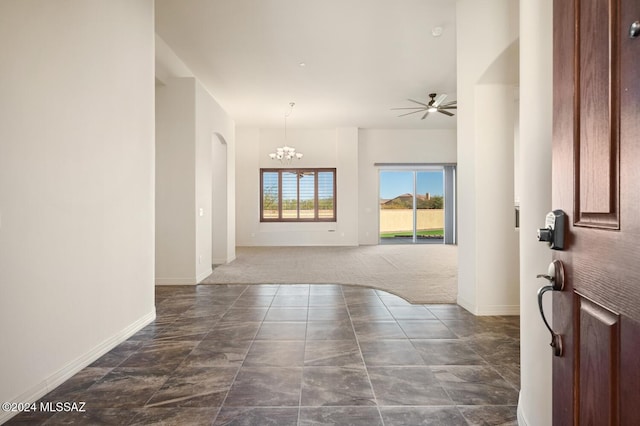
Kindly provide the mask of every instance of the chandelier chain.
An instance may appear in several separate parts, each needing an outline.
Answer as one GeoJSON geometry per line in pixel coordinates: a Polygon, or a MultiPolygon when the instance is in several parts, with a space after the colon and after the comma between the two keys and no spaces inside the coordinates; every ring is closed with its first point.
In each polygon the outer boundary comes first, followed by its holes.
{"type": "Polygon", "coordinates": [[[293,160],[299,160],[303,157],[303,153],[296,152],[295,148],[288,146],[287,141],[287,119],[292,112],[295,102],[290,102],[288,112],[285,112],[284,119],[284,136],[285,146],[276,148],[275,152],[270,153],[269,156],[272,160],[277,160],[282,163],[289,164],[293,160]]]}

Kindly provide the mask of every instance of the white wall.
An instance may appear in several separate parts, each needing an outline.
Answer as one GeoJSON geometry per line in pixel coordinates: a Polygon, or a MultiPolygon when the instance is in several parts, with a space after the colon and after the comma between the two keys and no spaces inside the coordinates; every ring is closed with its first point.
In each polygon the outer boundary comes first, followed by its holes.
{"type": "Polygon", "coordinates": [[[167,78],[156,87],[157,131],[157,177],[156,284],[196,284],[212,273],[212,263],[222,263],[235,256],[235,248],[229,253],[228,212],[228,163],[234,161],[227,153],[227,147],[234,144],[234,123],[201,84],[193,77],[167,78]],[[220,141],[224,141],[224,150],[220,150],[220,141]]]}
{"type": "Polygon", "coordinates": [[[514,96],[514,86],[505,84],[498,85],[477,85],[475,90],[476,114],[476,141],[481,149],[476,149],[476,171],[475,184],[477,201],[476,208],[476,289],[475,300],[465,299],[468,308],[474,305],[477,314],[519,314],[519,231],[515,227],[514,190],[514,131],[515,117],[518,111],[514,96]]]}
{"type": "Polygon", "coordinates": [[[227,149],[228,145],[225,138],[218,134],[214,134],[211,138],[212,156],[211,161],[213,166],[212,209],[211,213],[212,217],[212,255],[211,262],[215,265],[223,264],[229,261],[227,257],[228,237],[228,213],[227,209],[228,191],[227,183],[228,169],[227,165],[228,157],[227,149]]]}
{"type": "MultiPolygon", "coordinates": [[[[543,324],[538,311],[536,291],[545,283],[535,278],[537,274],[545,273],[552,254],[546,245],[536,241],[535,230],[543,225],[545,214],[552,209],[551,200],[551,151],[552,129],[552,0],[522,0],[520,14],[521,36],[520,92],[521,100],[520,115],[521,225],[522,237],[520,241],[521,343],[521,389],[518,410],[518,418],[522,426],[543,426],[552,424],[552,367],[552,354],[549,346],[550,336],[543,324]]],[[[551,310],[548,305],[544,311],[550,316],[551,310]]]]}
{"type": "Polygon", "coordinates": [[[236,130],[235,125],[230,130],[228,135],[230,142],[227,143],[227,207],[227,247],[226,254],[227,262],[233,261],[236,257],[236,210],[237,206],[236,201],[237,188],[236,177],[236,130]]]}
{"type": "MultiPolygon", "coordinates": [[[[212,119],[215,115],[214,108],[219,107],[199,82],[195,79],[195,208],[195,237],[196,241],[195,252],[195,267],[196,277],[195,282],[199,282],[212,273],[213,244],[212,234],[213,217],[213,146],[212,142],[213,130],[209,125],[213,126],[212,119]]],[[[225,115],[224,111],[220,108],[221,113],[225,115]]]]}
{"type": "Polygon", "coordinates": [[[358,129],[354,127],[348,128],[340,128],[336,129],[336,151],[337,183],[341,184],[337,188],[337,210],[338,226],[336,230],[339,234],[338,237],[346,245],[358,245],[358,231],[359,227],[358,216],[359,194],[358,189],[359,183],[358,179],[359,173],[359,167],[358,156],[359,152],[358,129]]]}
{"type": "Polygon", "coordinates": [[[358,211],[359,227],[359,244],[365,245],[378,244],[379,216],[379,203],[378,172],[379,168],[374,166],[375,163],[456,163],[457,159],[456,150],[456,131],[451,129],[435,130],[409,129],[359,129],[358,159],[359,205],[358,211]]]}
{"type": "Polygon", "coordinates": [[[514,226],[514,178],[515,88],[518,83],[518,0],[458,0],[456,23],[457,28],[458,154],[458,214],[459,274],[458,303],[477,315],[519,314],[518,232],[514,226]]]}
{"type": "Polygon", "coordinates": [[[235,125],[228,115],[204,87],[196,80],[196,167],[197,171],[196,190],[196,208],[204,207],[204,216],[198,218],[196,231],[198,240],[197,260],[197,275],[199,281],[211,273],[211,264],[225,263],[235,258],[235,244],[230,249],[229,242],[235,238],[235,227],[232,228],[229,222],[229,213],[234,214],[235,204],[228,197],[235,191],[229,178],[229,165],[235,162],[232,149],[235,143],[235,125]]]}
{"type": "Polygon", "coordinates": [[[378,169],[373,163],[456,163],[456,130],[435,130],[359,129],[353,128],[323,129],[288,129],[287,143],[306,155],[294,167],[337,167],[337,223],[259,223],[259,168],[280,167],[280,163],[269,160],[268,153],[284,143],[284,129],[268,129],[242,128],[237,130],[236,176],[237,182],[237,237],[239,246],[284,245],[353,245],[378,243],[378,169]]]}
{"type": "Polygon", "coordinates": [[[358,183],[356,178],[358,167],[358,134],[356,128],[322,129],[287,129],[287,143],[305,156],[290,167],[337,168],[337,222],[295,223],[260,223],[260,207],[259,168],[281,167],[280,163],[269,158],[268,154],[284,144],[284,129],[264,129],[242,128],[236,130],[236,229],[237,245],[242,246],[331,245],[358,245],[358,224],[357,217],[358,183]]]}
{"type": "MultiPolygon", "coordinates": [[[[235,127],[234,123],[213,97],[195,77],[192,71],[162,38],[156,34],[156,57],[155,68],[158,87],[169,85],[172,79],[183,77],[194,77],[196,96],[196,129],[198,144],[197,164],[198,176],[196,187],[198,195],[196,223],[198,224],[197,237],[197,257],[194,253],[189,259],[197,258],[197,278],[205,275],[207,265],[227,263],[235,259],[235,127]],[[211,249],[207,247],[207,227],[210,227],[211,249]],[[199,207],[204,208],[203,217],[199,216],[199,207]],[[205,194],[208,185],[211,191],[210,195],[205,194]],[[210,172],[212,183],[208,184],[210,172]],[[210,153],[210,161],[205,160],[210,153]],[[206,255],[210,252],[209,259],[206,255]]],[[[189,192],[195,189],[190,187],[189,192]]],[[[177,115],[182,114],[178,110],[177,115]]]]}
{"type": "Polygon", "coordinates": [[[175,78],[167,80],[168,84],[156,87],[156,268],[156,282],[160,284],[194,284],[196,280],[195,266],[196,262],[196,218],[195,206],[196,158],[195,129],[195,80],[191,78],[175,78]]]}
{"type": "Polygon", "coordinates": [[[161,84],[166,84],[169,79],[179,77],[195,77],[191,71],[187,66],[166,43],[161,37],[155,34],[155,72],[156,80],[161,84]]]}
{"type": "MultiPolygon", "coordinates": [[[[155,318],[154,301],[154,21],[152,0],[57,1],[5,0],[0,3],[0,49],[0,185],[0,360],[0,401],[28,402],[38,398],[155,318]]],[[[0,424],[12,414],[0,412],[0,424]]]]}

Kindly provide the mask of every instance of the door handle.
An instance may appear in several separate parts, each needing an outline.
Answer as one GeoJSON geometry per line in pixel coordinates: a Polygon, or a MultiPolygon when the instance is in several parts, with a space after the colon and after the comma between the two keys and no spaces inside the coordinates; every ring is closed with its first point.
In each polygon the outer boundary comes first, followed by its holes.
{"type": "Polygon", "coordinates": [[[562,336],[554,332],[547,320],[545,316],[542,302],[544,293],[551,291],[562,291],[564,288],[564,268],[562,262],[558,260],[555,260],[550,263],[547,274],[541,274],[537,275],[537,278],[543,278],[549,281],[549,285],[543,286],[537,291],[538,305],[541,316],[544,323],[551,335],[551,341],[550,345],[554,350],[554,355],[560,358],[563,354],[563,345],[562,336]]]}

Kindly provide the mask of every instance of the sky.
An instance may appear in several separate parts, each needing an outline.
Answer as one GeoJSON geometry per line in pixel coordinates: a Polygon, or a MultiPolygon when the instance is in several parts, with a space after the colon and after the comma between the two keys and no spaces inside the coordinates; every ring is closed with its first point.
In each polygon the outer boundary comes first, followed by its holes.
{"type": "MultiPolygon", "coordinates": [[[[413,172],[409,171],[380,171],[380,199],[390,199],[402,194],[413,192],[413,172]]],[[[432,195],[443,195],[443,171],[422,171],[417,173],[417,183],[416,194],[424,194],[428,192],[432,195]]]]}

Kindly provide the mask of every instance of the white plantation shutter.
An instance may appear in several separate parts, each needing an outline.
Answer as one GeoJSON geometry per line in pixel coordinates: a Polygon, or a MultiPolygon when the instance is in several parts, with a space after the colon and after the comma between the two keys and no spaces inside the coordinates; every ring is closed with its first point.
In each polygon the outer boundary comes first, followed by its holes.
{"type": "Polygon", "coordinates": [[[260,220],[264,222],[275,221],[336,221],[336,169],[260,169],[261,187],[261,215],[260,220]]]}
{"type": "Polygon", "coordinates": [[[318,196],[318,212],[319,218],[328,219],[335,219],[335,202],[334,185],[335,173],[327,172],[318,172],[318,188],[317,192],[318,196]]]}
{"type": "Polygon", "coordinates": [[[262,174],[262,206],[261,217],[268,219],[278,219],[279,215],[279,209],[278,205],[279,195],[278,172],[266,172],[262,174]]]}

